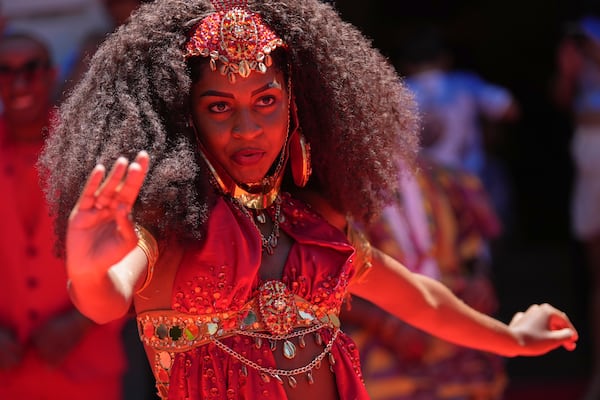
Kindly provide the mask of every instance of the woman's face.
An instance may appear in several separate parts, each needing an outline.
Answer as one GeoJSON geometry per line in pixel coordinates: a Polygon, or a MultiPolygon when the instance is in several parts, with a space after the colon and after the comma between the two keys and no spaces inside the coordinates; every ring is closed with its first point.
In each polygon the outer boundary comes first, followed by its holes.
{"type": "Polygon", "coordinates": [[[204,146],[234,180],[239,183],[255,183],[264,178],[271,166],[278,157],[286,139],[288,124],[288,94],[283,74],[275,68],[269,68],[265,74],[253,72],[246,79],[236,75],[236,83],[230,83],[227,77],[209,69],[208,65],[204,65],[200,79],[192,85],[191,96],[191,108],[193,121],[204,146]]]}

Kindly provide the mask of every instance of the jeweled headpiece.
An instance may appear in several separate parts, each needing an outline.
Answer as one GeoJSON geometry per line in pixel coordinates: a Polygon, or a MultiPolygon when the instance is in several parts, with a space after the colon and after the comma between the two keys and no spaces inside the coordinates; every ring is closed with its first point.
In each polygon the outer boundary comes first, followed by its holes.
{"type": "Polygon", "coordinates": [[[258,71],[264,73],[272,63],[271,52],[279,47],[286,48],[282,39],[278,37],[274,31],[266,25],[259,14],[252,11],[248,8],[247,0],[212,0],[211,2],[216,11],[203,19],[191,29],[185,51],[185,59],[195,56],[210,57],[209,65],[213,71],[218,70],[222,75],[226,75],[230,81],[234,83],[237,73],[242,77],[248,77],[252,71],[258,71]]]}

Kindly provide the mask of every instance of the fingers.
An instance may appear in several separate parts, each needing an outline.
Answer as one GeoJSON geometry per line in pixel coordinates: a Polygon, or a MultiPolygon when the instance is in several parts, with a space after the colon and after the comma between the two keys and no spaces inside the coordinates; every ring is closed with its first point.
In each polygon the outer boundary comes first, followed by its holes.
{"type": "Polygon", "coordinates": [[[126,179],[120,181],[114,199],[116,202],[115,207],[120,208],[124,206],[129,206],[129,208],[133,205],[138,195],[148,170],[149,166],[149,160],[147,152],[141,152],[132,163],[128,166],[126,179]]]}
{"type": "Polygon", "coordinates": [[[94,207],[101,210],[110,206],[113,201],[113,199],[118,193],[123,180],[126,175],[129,163],[127,159],[123,157],[119,157],[115,162],[109,174],[95,194],[95,200],[94,207]]]}
{"type": "Polygon", "coordinates": [[[566,350],[573,351],[576,347],[576,343],[578,339],[578,333],[566,314],[563,312],[556,310],[556,312],[550,316],[549,321],[549,329],[552,331],[550,335],[556,335],[558,331],[558,335],[557,338],[565,341],[562,345],[566,350]]]}
{"type": "Polygon", "coordinates": [[[77,209],[82,210],[88,210],[94,207],[95,199],[95,194],[105,175],[105,167],[102,165],[97,165],[92,171],[85,185],[76,207],[77,209]]]}
{"type": "Polygon", "coordinates": [[[520,321],[524,315],[524,312],[517,312],[513,317],[510,323],[510,325],[514,325],[514,324],[518,323],[519,319],[520,321]]]}
{"type": "Polygon", "coordinates": [[[94,168],[87,181],[77,206],[77,209],[81,211],[88,211],[94,209],[101,211],[107,209],[118,212],[120,214],[127,215],[130,211],[138,195],[148,170],[149,166],[149,156],[144,150],[137,155],[135,160],[130,163],[125,157],[119,157],[115,162],[109,173],[105,178],[106,172],[105,167],[100,164],[94,168]]]}
{"type": "Polygon", "coordinates": [[[571,351],[576,348],[577,332],[570,328],[565,328],[557,330],[553,330],[548,333],[548,339],[549,339],[557,343],[557,345],[561,345],[567,350],[571,351]]]}

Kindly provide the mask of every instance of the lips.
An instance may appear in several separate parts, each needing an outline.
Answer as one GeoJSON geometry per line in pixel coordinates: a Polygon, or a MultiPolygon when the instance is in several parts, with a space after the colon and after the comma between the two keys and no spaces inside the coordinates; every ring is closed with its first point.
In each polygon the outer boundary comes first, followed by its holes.
{"type": "Polygon", "coordinates": [[[256,149],[244,149],[236,152],[232,155],[231,159],[237,164],[243,166],[249,166],[254,165],[260,162],[263,158],[266,153],[264,150],[256,149]]]}
{"type": "Polygon", "coordinates": [[[35,101],[35,99],[33,95],[20,95],[22,96],[17,96],[12,99],[7,106],[8,106],[15,110],[21,110],[26,109],[32,106],[35,101]]]}

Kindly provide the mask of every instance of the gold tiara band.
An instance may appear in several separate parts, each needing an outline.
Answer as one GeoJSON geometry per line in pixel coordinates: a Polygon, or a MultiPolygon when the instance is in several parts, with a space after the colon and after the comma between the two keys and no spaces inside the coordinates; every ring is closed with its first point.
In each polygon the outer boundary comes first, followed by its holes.
{"type": "Polygon", "coordinates": [[[231,82],[235,82],[237,73],[242,77],[248,77],[252,71],[265,73],[268,67],[272,65],[271,53],[277,48],[287,48],[282,39],[277,36],[275,32],[266,25],[259,14],[249,10],[245,1],[231,2],[213,2],[216,11],[203,19],[191,29],[185,51],[185,59],[196,56],[210,57],[209,64],[212,71],[218,70],[222,75],[226,75],[231,82]]]}

